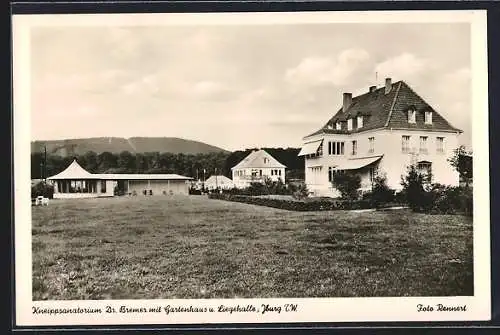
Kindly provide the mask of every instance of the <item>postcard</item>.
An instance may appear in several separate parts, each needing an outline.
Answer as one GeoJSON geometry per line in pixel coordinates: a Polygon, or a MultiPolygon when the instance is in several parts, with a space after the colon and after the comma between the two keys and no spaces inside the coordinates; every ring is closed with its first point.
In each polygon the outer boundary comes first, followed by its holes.
{"type": "Polygon", "coordinates": [[[13,103],[15,206],[15,318],[17,326],[151,325],[427,321],[460,321],[491,319],[490,276],[488,100],[486,12],[479,10],[407,11],[240,13],[13,15],[13,103]]]}

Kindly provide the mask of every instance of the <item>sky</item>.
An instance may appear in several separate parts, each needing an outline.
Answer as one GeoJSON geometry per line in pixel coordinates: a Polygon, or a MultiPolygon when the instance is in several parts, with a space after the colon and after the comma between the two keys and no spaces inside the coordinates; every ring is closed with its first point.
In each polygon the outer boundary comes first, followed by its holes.
{"type": "Polygon", "coordinates": [[[31,28],[31,140],[45,140],[94,137],[126,137],[143,136],[176,137],[200,141],[229,150],[240,150],[253,147],[300,147],[303,137],[321,128],[342,104],[342,92],[352,92],[354,96],[366,92],[371,85],[383,86],[386,76],[394,81],[403,80],[430,104],[454,126],[464,130],[459,142],[470,148],[471,132],[470,26],[466,23],[322,23],[324,24],[200,26],[60,26],[31,28]]]}

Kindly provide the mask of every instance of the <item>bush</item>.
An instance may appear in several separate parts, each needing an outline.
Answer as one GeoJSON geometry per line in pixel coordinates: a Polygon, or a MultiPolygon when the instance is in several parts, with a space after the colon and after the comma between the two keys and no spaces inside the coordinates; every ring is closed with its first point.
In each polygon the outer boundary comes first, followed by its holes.
{"type": "Polygon", "coordinates": [[[389,188],[387,184],[387,178],[383,175],[377,175],[374,179],[373,183],[372,190],[364,194],[363,199],[370,200],[374,207],[378,208],[384,205],[395,201],[395,191],[389,188]]]}
{"type": "Polygon", "coordinates": [[[426,176],[420,173],[414,165],[411,165],[407,171],[407,175],[402,177],[401,184],[403,187],[403,193],[405,197],[406,202],[410,208],[414,211],[419,212],[426,212],[430,210],[432,206],[432,195],[426,189],[426,176]]]}
{"type": "Polygon", "coordinates": [[[425,176],[419,174],[415,167],[411,166],[408,170],[408,174],[402,178],[403,191],[401,192],[410,208],[414,211],[437,214],[450,214],[461,213],[470,216],[473,214],[473,198],[472,189],[468,187],[454,187],[437,184],[430,184],[425,183],[425,176]]]}
{"type": "Polygon", "coordinates": [[[355,201],[349,200],[336,200],[332,201],[331,199],[325,200],[300,201],[294,200],[288,200],[256,197],[244,195],[222,194],[210,194],[209,198],[250,204],[275,208],[294,211],[315,211],[338,210],[366,209],[371,208],[370,202],[365,200],[359,200],[355,201]]]}
{"type": "Polygon", "coordinates": [[[190,187],[188,193],[191,195],[201,195],[202,193],[202,191],[197,189],[193,187],[190,187]]]}
{"type": "Polygon", "coordinates": [[[353,200],[359,198],[359,190],[361,186],[361,179],[358,174],[348,173],[338,173],[333,176],[333,180],[332,185],[340,192],[343,199],[353,200]]]}
{"type": "Polygon", "coordinates": [[[302,200],[308,197],[309,193],[309,192],[306,185],[304,184],[300,184],[294,187],[293,188],[292,197],[297,200],[302,200]]]}
{"type": "Polygon", "coordinates": [[[432,195],[433,205],[431,209],[431,213],[444,214],[451,214],[462,213],[471,217],[473,213],[473,198],[472,189],[465,187],[453,187],[435,184],[430,192],[432,195]]]}
{"type": "Polygon", "coordinates": [[[34,198],[39,197],[37,196],[42,196],[46,198],[53,199],[54,189],[54,187],[50,184],[48,184],[42,181],[32,186],[31,191],[31,197],[34,198]]]}

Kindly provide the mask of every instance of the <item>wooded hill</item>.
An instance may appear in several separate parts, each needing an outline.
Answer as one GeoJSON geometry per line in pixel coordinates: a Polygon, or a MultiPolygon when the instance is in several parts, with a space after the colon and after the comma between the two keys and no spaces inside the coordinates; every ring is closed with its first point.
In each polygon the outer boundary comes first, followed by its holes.
{"type": "Polygon", "coordinates": [[[106,152],[114,154],[118,154],[125,151],[132,153],[163,152],[190,154],[203,154],[221,152],[229,153],[227,150],[201,142],[171,137],[134,137],[130,138],[110,137],[98,137],[96,138],[87,138],[44,141],[35,141],[31,143],[31,153],[43,152],[45,145],[48,153],[63,157],[83,155],[90,151],[99,154],[106,152]]]}

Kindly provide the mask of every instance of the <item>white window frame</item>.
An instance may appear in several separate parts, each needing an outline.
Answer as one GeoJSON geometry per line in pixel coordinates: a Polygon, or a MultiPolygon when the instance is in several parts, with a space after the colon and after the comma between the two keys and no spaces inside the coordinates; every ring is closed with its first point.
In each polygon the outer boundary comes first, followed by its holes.
{"type": "Polygon", "coordinates": [[[352,130],[353,126],[353,119],[351,118],[349,118],[347,122],[347,128],[348,130],[352,130]]]}
{"type": "Polygon", "coordinates": [[[428,136],[420,136],[419,141],[419,153],[426,154],[428,153],[428,136]]]}
{"type": "Polygon", "coordinates": [[[336,122],[336,130],[341,130],[341,123],[340,122],[336,122]]]}
{"type": "Polygon", "coordinates": [[[424,114],[425,120],[425,124],[432,124],[432,112],[430,111],[426,111],[424,114]]]}
{"type": "Polygon", "coordinates": [[[357,142],[359,141],[355,140],[352,140],[351,143],[352,148],[351,155],[353,156],[357,155],[357,142]]]}
{"type": "Polygon", "coordinates": [[[405,153],[409,153],[411,149],[410,143],[411,139],[411,136],[409,135],[402,135],[402,152],[405,153]]]}
{"type": "Polygon", "coordinates": [[[408,123],[412,123],[412,124],[416,123],[416,111],[412,109],[408,110],[408,123]]]}
{"type": "Polygon", "coordinates": [[[357,116],[357,128],[362,128],[363,126],[363,116],[357,116]]]}
{"type": "Polygon", "coordinates": [[[375,151],[375,137],[369,137],[368,139],[369,143],[369,146],[368,153],[374,153],[375,151]]]}
{"type": "Polygon", "coordinates": [[[445,152],[444,148],[445,142],[444,144],[445,138],[443,137],[436,137],[436,152],[439,154],[443,154],[445,152]]]}

